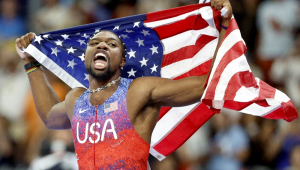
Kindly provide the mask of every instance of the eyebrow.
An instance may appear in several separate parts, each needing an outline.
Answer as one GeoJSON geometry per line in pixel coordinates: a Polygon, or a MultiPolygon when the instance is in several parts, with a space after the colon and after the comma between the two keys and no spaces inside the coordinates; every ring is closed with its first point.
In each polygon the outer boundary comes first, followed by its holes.
{"type": "MultiPolygon", "coordinates": [[[[118,40],[114,38],[107,38],[108,40],[112,40],[117,41],[121,46],[121,42],[118,40]]],[[[91,39],[88,41],[88,43],[93,40],[102,40],[100,38],[96,37],[91,39]]]]}

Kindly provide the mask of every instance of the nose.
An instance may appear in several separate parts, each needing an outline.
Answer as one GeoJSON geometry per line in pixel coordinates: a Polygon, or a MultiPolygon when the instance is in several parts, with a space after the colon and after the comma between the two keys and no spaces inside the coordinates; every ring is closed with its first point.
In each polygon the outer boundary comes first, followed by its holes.
{"type": "Polygon", "coordinates": [[[97,49],[102,49],[107,50],[108,48],[108,44],[107,46],[106,42],[100,42],[97,47],[97,49]]]}

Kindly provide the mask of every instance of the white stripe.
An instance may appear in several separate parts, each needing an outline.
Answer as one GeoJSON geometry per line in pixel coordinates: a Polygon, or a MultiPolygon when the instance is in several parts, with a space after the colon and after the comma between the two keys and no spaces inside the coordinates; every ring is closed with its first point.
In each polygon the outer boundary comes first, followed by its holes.
{"type": "Polygon", "coordinates": [[[149,151],[151,155],[155,157],[159,160],[161,161],[161,160],[165,159],[165,156],[160,153],[157,151],[151,146],[150,149],[150,151],[149,151]]]}
{"type": "Polygon", "coordinates": [[[153,147],[158,143],[166,136],[183,120],[194,110],[194,108],[198,107],[199,103],[197,103],[183,107],[174,107],[165,114],[157,123],[153,131],[151,138],[151,146],[153,147]]]}
{"type": "Polygon", "coordinates": [[[215,92],[214,100],[223,100],[224,98],[225,92],[228,86],[228,84],[231,79],[236,73],[246,71],[250,71],[250,68],[247,62],[245,55],[243,53],[243,55],[231,61],[226,67],[223,71],[221,75],[218,83],[216,87],[215,92]]]}
{"type": "Polygon", "coordinates": [[[276,89],[276,90],[275,94],[274,99],[278,101],[288,103],[286,102],[290,101],[290,99],[287,95],[280,91],[276,89]]]}
{"type": "Polygon", "coordinates": [[[161,42],[164,48],[164,55],[171,53],[185,47],[196,44],[196,42],[201,35],[207,35],[215,37],[217,37],[217,35],[214,29],[210,27],[206,27],[206,28],[199,30],[190,30],[176,35],[165,39],[161,40],[161,42]]]}
{"type": "MultiPolygon", "coordinates": [[[[259,94],[260,88],[248,87],[249,88],[242,86],[244,87],[242,87],[237,91],[235,96],[234,101],[241,102],[248,102],[253,100],[259,96],[259,94]]],[[[256,78],[256,83],[258,86],[258,87],[260,86],[259,82],[260,80],[256,78]]]]}
{"type": "Polygon", "coordinates": [[[32,56],[40,63],[45,67],[51,71],[58,77],[62,80],[68,85],[72,88],[81,87],[85,88],[85,86],[83,85],[73,77],[67,72],[54,62],[38,49],[34,46],[30,44],[25,50],[25,52],[26,52],[32,56]]]}
{"type": "Polygon", "coordinates": [[[145,23],[144,24],[146,27],[153,28],[165,25],[171,24],[178,21],[183,20],[189,17],[190,16],[198,15],[199,14],[199,10],[196,10],[189,12],[175,17],[162,20],[156,21],[145,23]]]}
{"type": "Polygon", "coordinates": [[[276,110],[282,106],[280,104],[276,104],[266,107],[261,106],[255,103],[252,104],[245,108],[240,111],[241,112],[248,114],[250,114],[256,116],[262,116],[260,117],[267,115],[272,112],[276,110]]]}
{"type": "Polygon", "coordinates": [[[215,49],[217,45],[218,39],[215,39],[208,43],[192,58],[187,59],[176,62],[161,68],[161,77],[167,78],[171,78],[172,79],[181,75],[187,72],[204,63],[211,59],[212,59],[214,52],[215,51],[210,49],[215,49]]]}
{"type": "MultiPolygon", "coordinates": [[[[213,76],[215,73],[217,67],[220,63],[221,60],[227,51],[231,49],[237,42],[242,41],[244,42],[241,37],[240,31],[238,30],[234,30],[224,39],[220,47],[219,48],[214,64],[211,73],[211,77],[210,75],[207,85],[208,88],[210,86],[211,80],[213,76]]],[[[207,88],[206,88],[202,96],[202,98],[204,98],[206,94],[207,88]]]]}

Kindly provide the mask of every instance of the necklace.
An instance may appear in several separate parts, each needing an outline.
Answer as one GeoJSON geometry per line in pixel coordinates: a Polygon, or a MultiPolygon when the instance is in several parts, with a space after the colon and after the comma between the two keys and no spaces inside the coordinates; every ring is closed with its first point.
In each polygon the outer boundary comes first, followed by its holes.
{"type": "Polygon", "coordinates": [[[120,75],[119,77],[106,85],[96,89],[90,89],[89,87],[88,91],[91,93],[99,92],[100,91],[105,89],[110,86],[114,84],[120,80],[121,80],[121,79],[120,75]]]}

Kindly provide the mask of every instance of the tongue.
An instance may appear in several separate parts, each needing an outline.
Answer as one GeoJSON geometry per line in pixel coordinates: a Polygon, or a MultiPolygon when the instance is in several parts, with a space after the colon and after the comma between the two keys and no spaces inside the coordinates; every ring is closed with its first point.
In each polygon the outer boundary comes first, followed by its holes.
{"type": "Polygon", "coordinates": [[[104,69],[106,67],[107,63],[106,61],[100,60],[96,60],[95,63],[94,67],[97,69],[104,69]]]}

